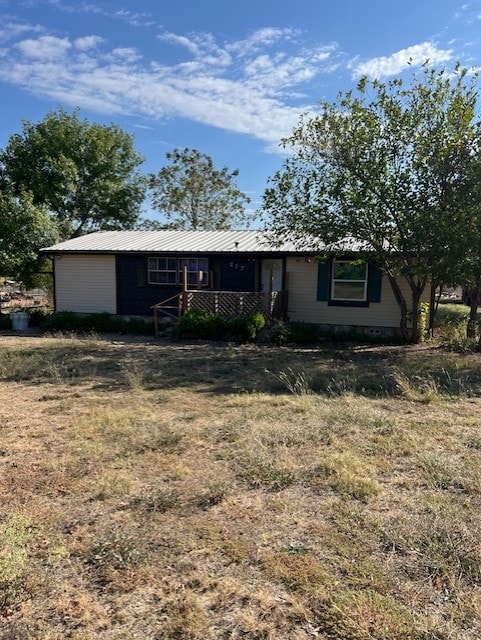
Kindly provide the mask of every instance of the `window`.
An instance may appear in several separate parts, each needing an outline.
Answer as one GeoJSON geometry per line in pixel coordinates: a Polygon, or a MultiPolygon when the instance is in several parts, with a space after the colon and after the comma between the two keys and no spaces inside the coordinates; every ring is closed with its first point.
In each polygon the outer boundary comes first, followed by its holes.
{"type": "Polygon", "coordinates": [[[202,272],[202,286],[208,286],[209,275],[208,266],[208,258],[183,258],[179,260],[179,283],[183,283],[183,276],[184,268],[187,268],[187,282],[188,286],[196,286],[199,284],[200,272],[202,272]]]}
{"type": "Polygon", "coordinates": [[[164,257],[154,258],[148,258],[148,280],[149,284],[177,284],[177,259],[164,257]]]}
{"type": "Polygon", "coordinates": [[[367,299],[367,263],[363,262],[355,262],[334,260],[332,266],[331,300],[343,302],[365,302],[367,299]]]}
{"type": "Polygon", "coordinates": [[[148,284],[175,285],[183,285],[183,278],[184,268],[187,268],[187,283],[188,287],[198,287],[200,271],[202,273],[202,286],[208,286],[209,282],[209,266],[207,258],[185,258],[157,257],[148,257],[148,284]]]}

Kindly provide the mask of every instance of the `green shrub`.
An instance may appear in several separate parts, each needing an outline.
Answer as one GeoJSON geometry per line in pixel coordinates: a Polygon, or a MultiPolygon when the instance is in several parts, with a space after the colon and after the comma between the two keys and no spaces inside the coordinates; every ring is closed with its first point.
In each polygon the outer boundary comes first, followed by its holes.
{"type": "Polygon", "coordinates": [[[452,304],[439,304],[435,318],[435,331],[439,337],[445,340],[458,340],[466,337],[466,329],[469,317],[469,307],[464,305],[452,304]]]}
{"type": "Polygon", "coordinates": [[[0,313],[0,330],[7,330],[11,329],[11,321],[10,316],[11,315],[7,314],[0,313]]]}
{"type": "Polygon", "coordinates": [[[279,345],[283,345],[291,343],[298,344],[310,344],[318,342],[321,334],[319,326],[314,324],[301,322],[287,322],[280,320],[272,321],[271,327],[272,331],[272,342],[279,345]]]}
{"type": "Polygon", "coordinates": [[[289,342],[297,344],[311,344],[319,341],[320,333],[318,325],[300,322],[292,322],[289,326],[289,342]]]}
{"type": "Polygon", "coordinates": [[[61,311],[63,312],[56,312],[45,316],[45,318],[41,320],[40,327],[45,331],[82,331],[82,317],[73,312],[61,311]]]}
{"type": "Polygon", "coordinates": [[[256,339],[259,332],[265,325],[265,320],[262,313],[257,312],[229,319],[224,318],[217,314],[200,309],[192,309],[181,317],[179,321],[177,333],[179,338],[186,338],[216,340],[228,339],[237,340],[241,342],[251,341],[256,339]]]}
{"type": "Polygon", "coordinates": [[[202,309],[192,309],[180,317],[177,331],[180,338],[205,339],[221,339],[225,331],[225,321],[217,314],[206,311],[202,309]]]}
{"type": "Polygon", "coordinates": [[[29,327],[40,327],[46,316],[48,315],[46,311],[38,308],[34,308],[28,310],[29,316],[29,327]]]}
{"type": "Polygon", "coordinates": [[[85,332],[139,334],[146,335],[152,335],[154,331],[154,327],[152,322],[139,318],[123,319],[106,313],[86,314],[85,315],[67,311],[48,314],[38,318],[38,323],[42,330],[50,332],[58,331],[71,332],[85,332]]]}
{"type": "Polygon", "coordinates": [[[252,341],[256,339],[259,332],[265,327],[265,318],[261,312],[253,312],[253,313],[228,320],[226,323],[226,328],[227,332],[232,334],[234,338],[243,342],[248,341],[252,341]]]}

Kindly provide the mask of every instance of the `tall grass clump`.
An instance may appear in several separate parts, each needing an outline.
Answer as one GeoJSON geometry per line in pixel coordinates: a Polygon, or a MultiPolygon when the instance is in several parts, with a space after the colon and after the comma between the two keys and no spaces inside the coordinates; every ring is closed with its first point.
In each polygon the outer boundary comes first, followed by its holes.
{"type": "Polygon", "coordinates": [[[276,373],[266,370],[264,371],[271,376],[277,381],[288,391],[293,395],[298,396],[303,396],[310,395],[313,393],[306,373],[302,371],[295,371],[290,367],[287,368],[276,373]]]}

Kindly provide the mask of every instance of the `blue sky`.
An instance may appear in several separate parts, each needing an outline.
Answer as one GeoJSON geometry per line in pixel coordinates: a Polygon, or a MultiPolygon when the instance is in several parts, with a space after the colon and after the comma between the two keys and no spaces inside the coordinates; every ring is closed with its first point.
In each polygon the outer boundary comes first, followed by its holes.
{"type": "Polygon", "coordinates": [[[114,122],[134,136],[136,148],[146,157],[144,172],[156,172],[166,162],[165,153],[175,147],[192,147],[213,157],[215,165],[239,169],[238,186],[251,197],[253,210],[258,207],[268,179],[281,166],[283,158],[278,141],[291,132],[301,113],[314,111],[319,100],[333,100],[338,92],[354,87],[361,74],[385,79],[405,72],[409,58],[415,68],[427,59],[433,64],[450,69],[458,60],[463,66],[481,67],[481,0],[403,0],[161,0],[0,0],[0,147],[5,146],[10,135],[20,131],[22,118],[35,122],[43,118],[48,109],[79,107],[81,116],[105,124],[114,122]]]}

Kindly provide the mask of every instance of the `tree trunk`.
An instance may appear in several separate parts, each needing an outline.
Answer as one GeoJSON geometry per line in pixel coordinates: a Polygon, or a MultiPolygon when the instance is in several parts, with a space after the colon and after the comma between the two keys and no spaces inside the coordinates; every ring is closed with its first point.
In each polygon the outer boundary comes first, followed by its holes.
{"type": "Polygon", "coordinates": [[[406,302],[399,285],[395,277],[387,271],[385,271],[391,285],[393,292],[397,302],[400,309],[401,316],[400,321],[400,330],[402,338],[407,341],[410,337],[408,333],[407,326],[407,307],[406,302]]]}
{"type": "MultiPolygon", "coordinates": [[[[467,339],[476,339],[476,333],[477,315],[479,303],[479,296],[480,292],[479,288],[469,289],[468,296],[470,309],[469,318],[467,325],[466,334],[467,339]]],[[[481,343],[481,335],[480,337],[480,345],[481,343]]]]}

